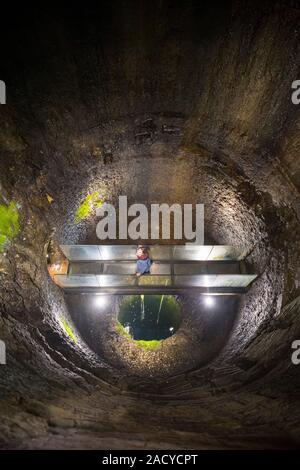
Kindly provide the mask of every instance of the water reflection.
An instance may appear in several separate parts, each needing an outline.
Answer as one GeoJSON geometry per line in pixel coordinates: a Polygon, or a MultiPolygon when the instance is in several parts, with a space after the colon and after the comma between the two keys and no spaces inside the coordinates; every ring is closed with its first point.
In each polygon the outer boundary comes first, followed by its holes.
{"type": "Polygon", "coordinates": [[[166,295],[141,295],[124,296],[120,303],[118,319],[125,329],[134,340],[161,340],[169,337],[177,331],[181,322],[181,308],[174,296],[166,295]]]}

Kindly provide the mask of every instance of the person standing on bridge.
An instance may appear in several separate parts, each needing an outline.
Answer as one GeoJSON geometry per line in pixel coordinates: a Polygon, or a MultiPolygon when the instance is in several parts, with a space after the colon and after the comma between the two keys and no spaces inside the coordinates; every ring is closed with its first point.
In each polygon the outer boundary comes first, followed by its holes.
{"type": "Polygon", "coordinates": [[[150,273],[151,261],[149,254],[146,248],[142,246],[138,246],[136,253],[137,259],[136,272],[136,276],[140,276],[144,274],[148,274],[150,273]]]}

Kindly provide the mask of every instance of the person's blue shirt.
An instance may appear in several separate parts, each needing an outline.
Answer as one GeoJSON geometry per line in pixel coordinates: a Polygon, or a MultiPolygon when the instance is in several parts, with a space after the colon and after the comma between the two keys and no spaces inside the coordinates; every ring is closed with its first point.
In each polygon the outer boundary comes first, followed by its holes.
{"type": "Polygon", "coordinates": [[[137,260],[137,264],[136,269],[138,273],[143,274],[148,273],[150,272],[151,262],[150,258],[145,258],[147,259],[139,259],[137,260]]]}

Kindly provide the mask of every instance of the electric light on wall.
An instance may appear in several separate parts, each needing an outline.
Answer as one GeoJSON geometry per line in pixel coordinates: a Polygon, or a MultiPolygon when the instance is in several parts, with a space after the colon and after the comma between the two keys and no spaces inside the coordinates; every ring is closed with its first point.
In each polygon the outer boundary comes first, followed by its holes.
{"type": "Polygon", "coordinates": [[[204,302],[207,307],[212,307],[215,303],[215,301],[213,297],[211,296],[205,296],[204,298],[204,302]]]}
{"type": "Polygon", "coordinates": [[[107,296],[103,295],[98,295],[95,300],[95,304],[97,307],[101,307],[101,308],[105,306],[107,303],[107,296]]]}

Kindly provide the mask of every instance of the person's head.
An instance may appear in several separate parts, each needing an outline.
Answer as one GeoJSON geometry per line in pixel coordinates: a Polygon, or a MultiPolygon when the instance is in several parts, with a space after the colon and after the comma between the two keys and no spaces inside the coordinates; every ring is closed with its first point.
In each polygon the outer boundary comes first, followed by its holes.
{"type": "Polygon", "coordinates": [[[138,247],[137,250],[137,256],[142,256],[144,254],[144,250],[143,247],[138,247]]]}
{"type": "Polygon", "coordinates": [[[147,254],[147,252],[145,248],[146,247],[140,246],[137,248],[137,252],[136,252],[138,257],[140,257],[146,254],[147,254]]]}

